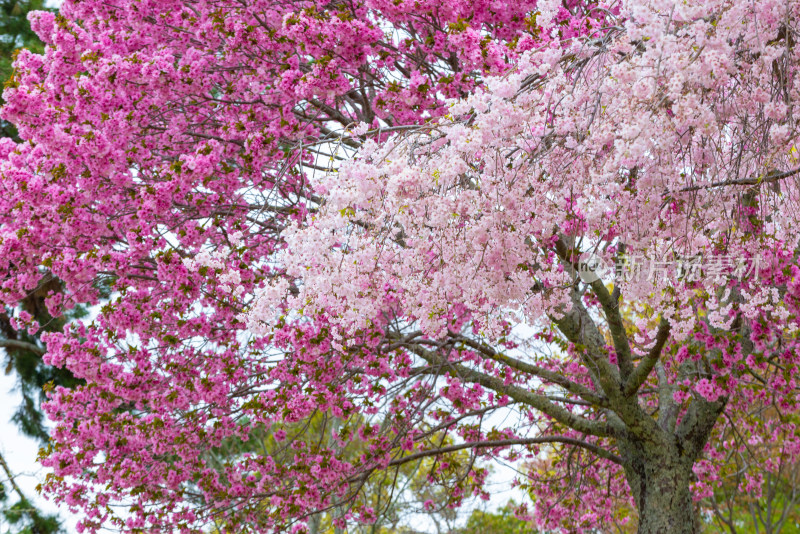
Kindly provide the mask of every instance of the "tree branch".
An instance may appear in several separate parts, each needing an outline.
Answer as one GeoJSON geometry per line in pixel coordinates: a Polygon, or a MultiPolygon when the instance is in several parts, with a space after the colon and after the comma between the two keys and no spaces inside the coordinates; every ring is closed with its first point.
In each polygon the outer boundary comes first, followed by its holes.
{"type": "Polygon", "coordinates": [[[0,348],[12,349],[25,350],[32,352],[41,357],[45,354],[46,350],[41,348],[35,344],[27,342],[15,340],[0,340],[0,348]]]}
{"type": "Polygon", "coordinates": [[[0,455],[0,465],[8,478],[10,484],[22,501],[27,501],[26,497],[15,481],[15,476],[10,469],[5,459],[1,453],[0,455]]]}
{"type": "Polygon", "coordinates": [[[622,465],[622,458],[596,445],[574,438],[559,436],[547,436],[549,437],[525,438],[509,439],[493,441],[487,441],[469,442],[430,450],[422,451],[400,458],[396,459],[389,463],[389,467],[399,465],[426,457],[439,455],[466,449],[479,449],[535,444],[562,443],[583,448],[609,461],[622,465]]]}
{"type": "Polygon", "coordinates": [[[416,344],[410,344],[406,348],[432,365],[444,367],[454,376],[466,381],[475,383],[511,398],[518,402],[532,407],[548,415],[557,421],[579,432],[600,437],[609,437],[613,431],[607,424],[583,418],[551,402],[545,396],[533,393],[519,387],[505,384],[503,380],[448,361],[439,355],[416,344]]]}
{"type": "Polygon", "coordinates": [[[720,397],[716,402],[709,402],[704,399],[696,397],[682,418],[676,432],[677,437],[682,441],[685,450],[691,455],[698,455],[703,449],[719,416],[723,411],[728,401],[727,397],[720,397]]]}
{"type": "Polygon", "coordinates": [[[663,317],[660,322],[656,337],[655,344],[635,369],[630,377],[625,384],[623,391],[624,396],[629,397],[635,394],[639,388],[646,380],[655,365],[659,359],[663,348],[669,336],[670,330],[670,325],[663,317]]]}
{"type": "MultiPolygon", "coordinates": [[[[600,303],[608,324],[614,345],[621,377],[624,381],[629,376],[633,369],[631,358],[631,347],[624,326],[622,317],[619,308],[619,297],[616,291],[613,297],[600,278],[588,283],[600,303]]],[[[556,253],[563,262],[568,263],[574,268],[576,267],[563,240],[559,238],[555,244],[556,253]]]]}
{"type": "Polygon", "coordinates": [[[766,175],[755,177],[750,177],[732,180],[725,180],[703,185],[688,186],[680,189],[676,192],[688,192],[718,187],[737,185],[759,185],[773,183],[800,173],[800,167],[792,170],[783,172],[778,172],[772,171],[766,175]]]}
{"type": "Polygon", "coordinates": [[[483,355],[497,362],[512,368],[541,378],[549,382],[559,385],[569,392],[577,395],[583,399],[595,405],[603,407],[607,407],[607,400],[597,393],[584,386],[569,380],[562,375],[535,365],[513,358],[498,352],[491,347],[461,335],[450,333],[454,337],[459,341],[473,349],[478,351],[483,355]]]}

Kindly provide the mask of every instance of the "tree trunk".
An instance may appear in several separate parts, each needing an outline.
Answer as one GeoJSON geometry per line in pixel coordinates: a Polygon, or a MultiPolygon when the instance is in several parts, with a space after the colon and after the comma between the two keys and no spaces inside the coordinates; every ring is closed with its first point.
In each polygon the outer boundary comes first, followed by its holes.
{"type": "Polygon", "coordinates": [[[699,520],[694,507],[690,485],[693,479],[692,465],[693,459],[688,458],[671,447],[646,447],[629,445],[623,448],[625,461],[625,470],[628,482],[635,500],[639,517],[638,534],[696,534],[700,532],[699,520]]]}

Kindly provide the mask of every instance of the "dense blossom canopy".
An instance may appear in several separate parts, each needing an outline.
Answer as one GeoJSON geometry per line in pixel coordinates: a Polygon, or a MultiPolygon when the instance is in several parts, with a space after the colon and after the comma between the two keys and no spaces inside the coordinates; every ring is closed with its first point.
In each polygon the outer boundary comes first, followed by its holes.
{"type": "MultiPolygon", "coordinates": [[[[85,514],[80,528],[200,530],[212,522],[239,531],[298,529],[318,510],[334,510],[337,522],[373,521],[377,513],[359,492],[365,480],[419,458],[469,448],[476,457],[535,458],[550,444],[548,468],[530,474],[535,520],[550,528],[592,528],[609,523],[623,502],[638,507],[642,529],[657,527],[655,494],[665,481],[649,458],[681,471],[688,498],[703,499],[726,472],[730,451],[748,455],[759,442],[774,440],[780,448],[746,472],[746,491],[758,492],[763,476],[800,456],[800,441],[790,415],[796,411],[800,288],[796,138],[798,1],[776,1],[464,2],[94,1],[67,0],[59,16],[40,12],[31,24],[48,46],[43,56],[21,52],[2,114],[17,125],[23,144],[2,140],[0,234],[1,298],[12,307],[49,272],[67,288],[47,302],[53,314],[79,303],[99,303],[97,317],[45,336],[48,363],[66,367],[87,384],[53,391],[47,410],[57,426],[42,462],[53,469],[45,490],[85,514]],[[322,435],[304,432],[304,422],[322,417],[322,435]],[[238,441],[238,453],[220,460],[219,451],[238,441]],[[430,439],[447,431],[451,446],[430,439]]],[[[470,494],[483,495],[487,471],[478,464],[452,465],[444,457],[429,473],[431,483],[448,485],[450,507],[470,494]]],[[[39,326],[23,311],[17,321],[31,332],[39,326]]]]}

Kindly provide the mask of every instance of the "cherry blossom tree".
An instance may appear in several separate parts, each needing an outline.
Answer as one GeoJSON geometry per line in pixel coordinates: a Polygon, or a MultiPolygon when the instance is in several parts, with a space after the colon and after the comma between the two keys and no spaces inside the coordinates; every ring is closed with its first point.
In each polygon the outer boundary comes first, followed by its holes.
{"type": "MultiPolygon", "coordinates": [[[[736,447],[743,459],[757,442],[776,441],[768,462],[744,473],[739,491],[759,492],[765,473],[797,462],[800,441],[791,416],[797,409],[799,270],[796,264],[799,166],[793,106],[798,97],[795,49],[800,3],[771,1],[469,2],[283,2],[260,0],[102,2],[72,0],[58,16],[38,14],[32,25],[48,46],[43,56],[20,53],[3,112],[26,142],[2,144],[2,299],[13,307],[50,272],[66,285],[46,301],[54,316],[79,303],[99,304],[97,317],[45,335],[47,363],[66,367],[86,385],[52,389],[47,409],[57,428],[41,462],[52,469],[45,491],[83,514],[81,529],[200,531],[213,522],[235,531],[306,531],[310,516],[335,509],[335,526],[373,522],[380,513],[362,491],[376,476],[391,478],[407,464],[433,457],[427,481],[446,490],[450,508],[472,495],[487,497],[482,459],[534,460],[547,453],[549,468],[523,482],[536,494],[532,509],[517,512],[547,529],[598,531],[619,518],[620,503],[637,510],[640,533],[697,533],[702,509],[736,447]],[[217,449],[234,439],[247,444],[267,431],[282,445],[267,451],[252,446],[220,463],[217,449]],[[446,459],[467,450],[469,460],[452,466],[446,459]],[[302,431],[303,421],[322,421],[311,434],[302,431]]],[[[37,323],[21,309],[15,323],[35,334],[37,323]]]]}

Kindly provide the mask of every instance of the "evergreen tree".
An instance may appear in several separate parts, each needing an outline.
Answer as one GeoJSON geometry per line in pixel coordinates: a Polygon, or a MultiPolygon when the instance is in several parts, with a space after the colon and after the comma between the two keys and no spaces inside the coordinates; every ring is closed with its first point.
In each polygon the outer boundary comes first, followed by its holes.
{"type": "MultiPolygon", "coordinates": [[[[38,53],[43,51],[44,46],[30,27],[27,16],[30,11],[47,10],[44,0],[0,0],[0,76],[4,84],[10,77],[13,69],[12,65],[17,49],[26,48],[38,53]]],[[[0,119],[0,136],[17,139],[16,128],[7,121],[0,119]]],[[[0,96],[0,106],[4,103],[0,96]]]]}

